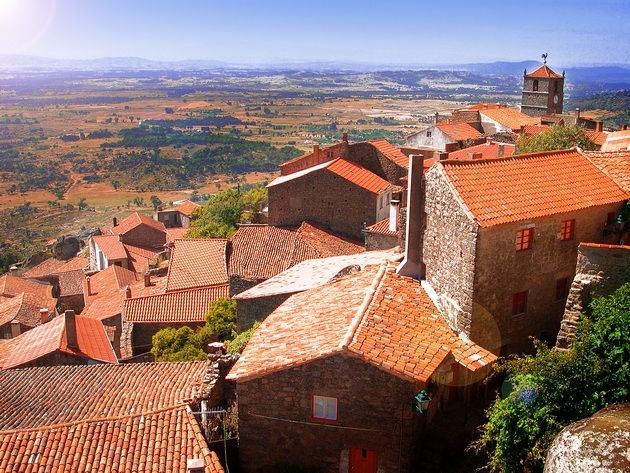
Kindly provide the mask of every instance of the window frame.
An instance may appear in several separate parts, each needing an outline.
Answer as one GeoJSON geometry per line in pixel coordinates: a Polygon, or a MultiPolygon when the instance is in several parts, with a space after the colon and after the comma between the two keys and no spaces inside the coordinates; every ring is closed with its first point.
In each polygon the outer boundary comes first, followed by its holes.
{"type": "Polygon", "coordinates": [[[329,422],[338,422],[338,398],[329,396],[318,395],[312,394],[311,411],[311,418],[314,420],[329,422]],[[316,410],[316,405],[317,401],[323,401],[323,411],[320,416],[316,410]],[[328,411],[330,410],[334,410],[334,414],[328,411]]]}
{"type": "Polygon", "coordinates": [[[534,227],[528,227],[517,230],[517,233],[515,245],[515,250],[516,252],[528,250],[532,248],[533,242],[533,233],[534,227]]]}
{"type": "Polygon", "coordinates": [[[569,241],[574,239],[575,225],[575,219],[568,219],[561,222],[560,237],[560,241],[569,241]]]}
{"type": "Polygon", "coordinates": [[[512,317],[517,317],[525,315],[527,310],[528,290],[512,294],[512,317]]]}

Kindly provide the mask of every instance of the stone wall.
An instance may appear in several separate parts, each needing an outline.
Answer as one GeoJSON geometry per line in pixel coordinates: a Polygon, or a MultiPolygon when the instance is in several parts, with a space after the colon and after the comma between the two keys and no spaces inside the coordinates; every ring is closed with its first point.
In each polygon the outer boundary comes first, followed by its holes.
{"type": "Polygon", "coordinates": [[[375,450],[378,457],[378,472],[410,472],[413,438],[423,418],[411,410],[415,384],[393,376],[352,356],[339,354],[237,384],[237,393],[239,408],[239,436],[241,472],[272,473],[284,467],[299,470],[311,469],[324,472],[348,471],[348,453],[350,448],[375,450]],[[312,419],[312,395],[335,397],[338,401],[338,419],[335,423],[312,419]]]}
{"type": "Polygon", "coordinates": [[[602,296],[608,296],[625,283],[630,282],[630,246],[604,245],[583,243],[579,246],[576,271],[566,304],[560,330],[558,334],[556,346],[561,349],[567,349],[570,345],[575,336],[575,331],[581,315],[588,307],[593,295],[602,296]]]}
{"type": "Polygon", "coordinates": [[[332,160],[340,157],[346,159],[348,155],[348,150],[349,146],[347,141],[341,141],[343,142],[321,149],[320,150],[319,145],[315,145],[312,153],[304,155],[293,160],[287,162],[280,165],[281,176],[288,175],[332,160]]]}
{"type": "Polygon", "coordinates": [[[130,245],[142,247],[162,247],[166,242],[166,233],[143,224],[135,227],[122,235],[122,242],[130,245]]]}
{"type": "Polygon", "coordinates": [[[292,180],[268,188],[269,212],[268,217],[270,225],[300,225],[304,220],[312,221],[335,232],[356,238],[362,238],[362,229],[377,222],[377,200],[379,196],[356,185],[349,182],[328,170],[322,169],[292,180]]]}
{"type": "Polygon", "coordinates": [[[230,297],[234,297],[233,296],[251,288],[264,281],[264,279],[253,279],[234,274],[229,276],[229,293],[230,297]]]}
{"type": "Polygon", "coordinates": [[[237,332],[241,332],[247,330],[253,326],[254,322],[263,320],[278,307],[289,298],[291,294],[282,294],[274,296],[251,299],[237,299],[237,332]]]}
{"type": "Polygon", "coordinates": [[[398,245],[399,235],[391,235],[379,233],[375,233],[366,231],[364,234],[365,238],[365,243],[366,251],[383,250],[394,248],[398,245]]]}
{"type": "Polygon", "coordinates": [[[348,156],[348,160],[356,163],[369,170],[383,179],[395,185],[401,185],[400,179],[407,176],[407,168],[399,165],[394,162],[382,153],[369,142],[362,142],[351,145],[348,156]]]}
{"type": "Polygon", "coordinates": [[[188,326],[194,331],[198,327],[205,325],[205,322],[172,323],[140,323],[136,322],[132,324],[131,342],[132,346],[133,356],[141,354],[150,351],[152,347],[152,337],[159,331],[166,328],[171,328],[178,329],[184,326],[188,326]]]}

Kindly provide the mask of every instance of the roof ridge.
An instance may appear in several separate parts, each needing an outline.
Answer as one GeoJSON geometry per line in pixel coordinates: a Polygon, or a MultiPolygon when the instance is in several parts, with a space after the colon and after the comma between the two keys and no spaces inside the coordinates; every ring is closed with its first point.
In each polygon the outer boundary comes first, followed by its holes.
{"type": "Polygon", "coordinates": [[[347,350],[353,338],[371,303],[378,288],[382,282],[387,271],[387,264],[382,264],[372,282],[371,286],[367,291],[364,299],[361,305],[358,309],[344,337],[340,346],[340,349],[347,350]]]}

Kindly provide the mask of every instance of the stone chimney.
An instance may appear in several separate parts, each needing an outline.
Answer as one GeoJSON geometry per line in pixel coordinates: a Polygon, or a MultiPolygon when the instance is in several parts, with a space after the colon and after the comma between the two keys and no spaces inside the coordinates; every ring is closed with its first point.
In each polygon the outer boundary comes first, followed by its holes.
{"type": "Polygon", "coordinates": [[[48,322],[49,320],[49,310],[46,308],[41,308],[39,309],[40,317],[40,322],[42,325],[48,322]]]}
{"type": "Polygon", "coordinates": [[[92,296],[92,292],[90,276],[87,276],[86,279],[87,292],[87,296],[92,296]]]}
{"type": "Polygon", "coordinates": [[[348,136],[347,132],[343,132],[342,135],[342,141],[344,142],[348,142],[348,136]]]}
{"type": "Polygon", "coordinates": [[[603,123],[602,121],[598,121],[597,123],[596,121],[596,132],[602,132],[603,130],[603,123]]]}
{"type": "Polygon", "coordinates": [[[390,203],[389,226],[389,231],[395,232],[398,228],[398,220],[400,200],[391,200],[390,203]]]}
{"type": "Polygon", "coordinates": [[[17,276],[18,268],[17,266],[13,265],[9,268],[10,274],[10,275],[15,276],[17,276]]]}
{"type": "Polygon", "coordinates": [[[627,124],[623,124],[621,127],[622,132],[623,131],[627,130],[627,124]]]}
{"type": "Polygon", "coordinates": [[[319,156],[319,144],[314,144],[313,147],[313,155],[316,160],[316,162],[319,156]]]}
{"type": "Polygon", "coordinates": [[[149,272],[145,272],[147,273],[144,273],[144,287],[150,287],[151,285],[151,276],[149,272]]]}
{"type": "Polygon", "coordinates": [[[436,125],[439,121],[439,112],[435,112],[434,117],[434,122],[436,125]]]}
{"type": "Polygon", "coordinates": [[[131,287],[128,285],[127,284],[125,291],[125,297],[128,299],[130,299],[132,295],[131,287]]]}
{"type": "Polygon", "coordinates": [[[409,158],[406,228],[405,257],[397,269],[397,273],[405,276],[409,276],[417,278],[420,276],[420,245],[424,207],[423,182],[423,176],[424,156],[419,154],[412,154],[409,158]]]}
{"type": "Polygon", "coordinates": [[[10,325],[11,327],[11,337],[14,338],[18,337],[21,333],[21,326],[19,321],[15,319],[13,320],[12,320],[10,325]]]}
{"type": "Polygon", "coordinates": [[[74,310],[66,310],[64,315],[65,319],[66,342],[68,347],[73,349],[78,350],[77,333],[76,328],[75,315],[74,310]]]}
{"type": "Polygon", "coordinates": [[[579,119],[580,117],[580,108],[576,108],[575,111],[575,117],[579,119]]]}
{"type": "Polygon", "coordinates": [[[115,227],[117,226],[118,222],[116,217],[113,217],[112,222],[112,226],[115,227]]]}

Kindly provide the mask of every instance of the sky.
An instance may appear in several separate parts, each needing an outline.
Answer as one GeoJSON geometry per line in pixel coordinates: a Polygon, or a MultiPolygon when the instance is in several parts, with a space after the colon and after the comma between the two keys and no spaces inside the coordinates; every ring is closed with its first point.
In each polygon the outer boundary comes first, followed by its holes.
{"type": "Polygon", "coordinates": [[[132,57],[168,61],[199,59],[254,64],[300,61],[335,61],[374,64],[451,64],[477,62],[540,60],[541,53],[548,53],[548,65],[558,67],[598,64],[630,64],[630,0],[432,0],[310,0],[0,0],[0,54],[15,54],[64,59],[96,59],[106,57],[132,57]]]}

